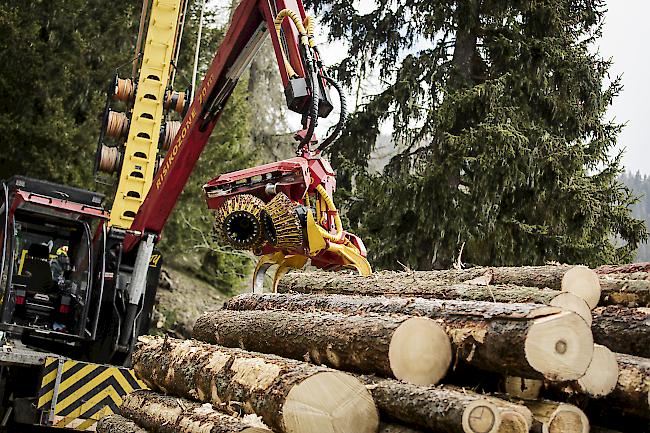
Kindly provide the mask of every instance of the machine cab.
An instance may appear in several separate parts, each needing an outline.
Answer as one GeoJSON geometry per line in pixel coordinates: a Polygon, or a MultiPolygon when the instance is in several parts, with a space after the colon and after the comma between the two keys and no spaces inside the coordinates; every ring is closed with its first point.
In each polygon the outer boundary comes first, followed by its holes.
{"type": "MultiPolygon", "coordinates": [[[[99,247],[105,240],[105,222],[109,215],[101,206],[103,196],[92,192],[23,177],[14,177],[2,184],[0,199],[0,244],[1,248],[0,277],[0,330],[15,338],[20,338],[24,343],[48,349],[56,342],[74,346],[76,342],[94,338],[98,317],[97,305],[101,304],[101,289],[93,286],[93,277],[97,271],[104,272],[102,268],[104,249],[99,247]]],[[[94,281],[103,281],[103,276],[94,281]]]]}

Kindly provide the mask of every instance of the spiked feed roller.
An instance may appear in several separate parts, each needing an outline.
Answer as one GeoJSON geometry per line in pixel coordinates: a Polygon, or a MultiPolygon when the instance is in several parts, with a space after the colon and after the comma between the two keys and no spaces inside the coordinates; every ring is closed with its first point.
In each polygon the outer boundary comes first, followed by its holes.
{"type": "Polygon", "coordinates": [[[262,219],[264,226],[264,233],[267,240],[270,244],[277,248],[292,250],[297,250],[303,246],[303,226],[300,219],[299,212],[305,215],[304,207],[288,198],[284,193],[278,193],[270,202],[266,204],[262,213],[262,219]]]}
{"type": "Polygon", "coordinates": [[[214,227],[219,239],[237,249],[249,250],[255,250],[260,248],[264,242],[263,227],[261,216],[261,212],[264,206],[264,202],[260,199],[250,194],[240,194],[232,197],[225,201],[222,206],[215,210],[215,225],[214,227]]]}

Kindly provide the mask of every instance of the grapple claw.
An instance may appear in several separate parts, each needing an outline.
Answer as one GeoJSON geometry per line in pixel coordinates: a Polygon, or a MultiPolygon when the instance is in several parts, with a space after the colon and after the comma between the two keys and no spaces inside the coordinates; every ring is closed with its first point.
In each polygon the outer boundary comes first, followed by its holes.
{"type": "Polygon", "coordinates": [[[253,277],[253,293],[262,293],[263,291],[264,281],[266,273],[272,265],[279,265],[273,277],[272,289],[273,293],[277,293],[277,289],[280,279],[291,269],[301,269],[307,262],[308,258],[300,255],[286,255],[281,252],[275,252],[277,253],[268,254],[261,256],[256,266],[253,277]]]}

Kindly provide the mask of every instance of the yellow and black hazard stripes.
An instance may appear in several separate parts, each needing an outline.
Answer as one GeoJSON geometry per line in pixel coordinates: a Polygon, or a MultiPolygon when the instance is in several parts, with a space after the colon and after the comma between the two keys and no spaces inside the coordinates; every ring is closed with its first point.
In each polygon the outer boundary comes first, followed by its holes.
{"type": "Polygon", "coordinates": [[[144,384],[135,378],[133,371],[126,368],[80,362],[72,360],[60,360],[56,358],[47,358],[44,367],[44,373],[39,398],[38,409],[51,412],[48,421],[56,427],[71,428],[78,430],[94,430],[95,424],[102,417],[115,412],[121,403],[123,396],[132,391],[138,389],[147,388],[144,384]]]}

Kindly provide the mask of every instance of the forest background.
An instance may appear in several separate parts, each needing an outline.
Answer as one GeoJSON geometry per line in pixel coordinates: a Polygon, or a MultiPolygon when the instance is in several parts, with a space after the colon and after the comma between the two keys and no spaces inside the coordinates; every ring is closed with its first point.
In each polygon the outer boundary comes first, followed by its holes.
{"type": "MultiPolygon", "coordinates": [[[[361,13],[348,0],[315,0],[307,4],[319,17],[324,36],[345,45],[348,54],[330,70],[346,87],[353,111],[342,138],[329,155],[340,176],[336,197],[347,227],[366,241],[371,262],[377,268],[443,269],[459,261],[467,264],[518,265],[558,261],[592,265],[650,259],[646,226],[650,218],[650,178],[639,173],[625,173],[614,147],[622,126],[605,115],[624,83],[609,74],[612,62],[591,49],[601,35],[606,5],[604,1],[543,0],[533,3],[501,0],[379,1],[373,11],[361,13]]],[[[121,75],[130,73],[141,5],[137,0],[114,0],[110,6],[100,0],[0,0],[0,92],[5,102],[0,109],[0,178],[21,174],[105,192],[109,203],[113,187],[95,184],[92,170],[106,88],[119,66],[121,75]]],[[[287,114],[273,54],[268,42],[240,83],[171,217],[160,246],[170,267],[183,270],[225,293],[242,286],[250,275],[252,257],[216,244],[211,237],[211,216],[204,205],[201,184],[220,173],[292,156],[292,131],[299,123],[287,114]]],[[[205,71],[223,37],[234,3],[208,2],[198,71],[205,71]]],[[[189,84],[201,2],[190,0],[176,84],[180,91],[189,84]]]]}

